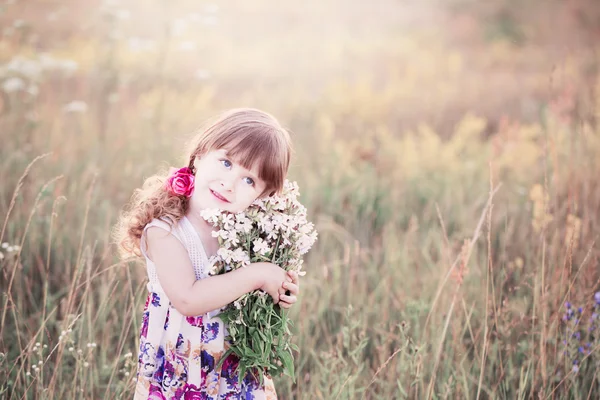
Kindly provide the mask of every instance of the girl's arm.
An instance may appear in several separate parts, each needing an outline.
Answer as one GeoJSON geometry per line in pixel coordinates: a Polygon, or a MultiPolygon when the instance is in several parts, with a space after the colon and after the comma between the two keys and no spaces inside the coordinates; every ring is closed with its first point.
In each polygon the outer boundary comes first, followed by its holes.
{"type": "Polygon", "coordinates": [[[147,231],[147,253],[155,265],[158,278],[163,289],[174,307],[182,314],[186,316],[197,316],[222,307],[232,302],[244,294],[257,289],[262,289],[272,296],[275,303],[279,301],[279,290],[286,279],[286,271],[276,265],[268,263],[255,263],[246,268],[235,270],[222,275],[213,276],[200,280],[196,280],[193,267],[187,252],[178,239],[163,229],[156,227],[150,227],[147,231]]]}

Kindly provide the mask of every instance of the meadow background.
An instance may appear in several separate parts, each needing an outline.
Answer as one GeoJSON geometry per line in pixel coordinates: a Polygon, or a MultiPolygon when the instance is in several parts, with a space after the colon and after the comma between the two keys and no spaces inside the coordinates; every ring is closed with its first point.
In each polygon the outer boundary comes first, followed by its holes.
{"type": "Polygon", "coordinates": [[[184,162],[180,156],[186,140],[205,118],[229,107],[252,106],[272,112],[293,132],[296,151],[289,177],[299,182],[303,201],[321,236],[307,258],[300,301],[290,314],[296,322],[296,379],[276,378],[280,399],[592,399],[600,397],[599,281],[600,161],[600,4],[594,0],[489,0],[370,0],[243,1],[129,0],[97,1],[1,0],[0,17],[0,399],[110,399],[131,397],[136,364],[137,338],[145,292],[144,266],[119,260],[109,234],[119,212],[146,176],[184,162]]]}

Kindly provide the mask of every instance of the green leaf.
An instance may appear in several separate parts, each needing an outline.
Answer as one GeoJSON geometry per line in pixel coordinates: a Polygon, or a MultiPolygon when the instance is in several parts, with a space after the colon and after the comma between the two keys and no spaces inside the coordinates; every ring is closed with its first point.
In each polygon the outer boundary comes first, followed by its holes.
{"type": "Polygon", "coordinates": [[[281,353],[281,358],[283,365],[285,374],[292,378],[295,384],[295,375],[293,357],[291,353],[286,351],[281,353]]]}

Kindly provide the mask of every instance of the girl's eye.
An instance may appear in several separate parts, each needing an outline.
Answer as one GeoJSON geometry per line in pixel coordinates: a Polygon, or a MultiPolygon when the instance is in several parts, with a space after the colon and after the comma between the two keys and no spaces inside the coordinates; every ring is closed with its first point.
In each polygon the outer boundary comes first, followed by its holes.
{"type": "Polygon", "coordinates": [[[248,184],[249,185],[253,186],[254,184],[254,183],[253,179],[249,177],[245,177],[244,179],[243,177],[244,182],[248,184]]]}
{"type": "Polygon", "coordinates": [[[222,163],[226,168],[230,168],[232,165],[232,164],[229,160],[225,159],[224,159],[220,161],[222,162],[222,163]]]}

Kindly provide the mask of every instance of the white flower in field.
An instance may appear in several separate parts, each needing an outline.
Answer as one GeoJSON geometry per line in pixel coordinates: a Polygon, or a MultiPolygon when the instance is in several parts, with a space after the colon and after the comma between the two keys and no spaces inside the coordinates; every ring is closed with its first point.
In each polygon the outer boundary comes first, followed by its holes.
{"type": "Polygon", "coordinates": [[[40,64],[37,60],[31,60],[20,57],[13,57],[5,66],[6,70],[9,72],[17,73],[26,77],[31,80],[36,80],[39,78],[42,71],[42,68],[40,64]]]}
{"type": "Polygon", "coordinates": [[[208,70],[204,69],[197,69],[194,74],[195,79],[201,81],[209,79],[211,77],[211,73],[208,70]]]}
{"type": "Polygon", "coordinates": [[[219,21],[218,17],[214,15],[207,15],[202,18],[202,23],[208,26],[213,26],[218,25],[219,21]]]}
{"type": "Polygon", "coordinates": [[[222,217],[222,223],[224,228],[228,230],[233,228],[235,223],[234,218],[234,216],[230,214],[224,214],[222,217]]]}
{"type": "Polygon", "coordinates": [[[208,274],[211,275],[215,275],[218,271],[218,265],[216,263],[212,263],[211,265],[210,263],[210,268],[208,270],[208,274]]]}
{"type": "Polygon", "coordinates": [[[151,40],[134,37],[130,37],[127,41],[128,48],[133,52],[151,51],[155,50],[156,46],[155,42],[151,40]]]}
{"type": "Polygon", "coordinates": [[[32,84],[28,87],[27,91],[29,94],[35,97],[36,96],[39,94],[39,88],[37,85],[33,84],[32,84]]]}
{"type": "Polygon", "coordinates": [[[222,229],[218,231],[212,231],[211,233],[212,237],[219,238],[219,237],[224,240],[227,240],[229,236],[229,232],[228,232],[225,230],[222,229]]]}
{"type": "Polygon", "coordinates": [[[204,11],[207,13],[217,13],[219,9],[219,6],[216,4],[207,4],[206,6],[205,4],[204,11]]]}
{"type": "Polygon", "coordinates": [[[228,235],[228,244],[231,246],[236,246],[238,245],[240,241],[236,231],[230,231],[228,235]]]}
{"type": "Polygon", "coordinates": [[[272,231],[267,232],[267,240],[274,241],[276,241],[278,237],[278,232],[274,230],[270,230],[272,231]]]}
{"type": "Polygon", "coordinates": [[[270,249],[267,242],[266,242],[261,238],[259,238],[253,241],[253,250],[257,253],[263,255],[269,252],[271,250],[270,249]]]}
{"type": "Polygon", "coordinates": [[[178,18],[172,21],[171,30],[173,36],[176,37],[180,36],[186,31],[188,26],[188,22],[184,19],[182,18],[178,18]]]}
{"type": "Polygon", "coordinates": [[[39,65],[43,71],[58,71],[65,72],[68,76],[78,70],[79,65],[76,61],[67,59],[58,59],[46,53],[43,53],[38,56],[39,65]]]}
{"type": "Polygon", "coordinates": [[[20,78],[16,77],[12,77],[4,81],[2,85],[2,90],[7,93],[11,93],[24,90],[26,85],[24,81],[20,78]]]}
{"type": "Polygon", "coordinates": [[[179,43],[178,50],[183,52],[187,52],[196,50],[197,46],[195,42],[191,41],[187,40],[189,41],[184,41],[179,43]]]}
{"type": "Polygon", "coordinates": [[[305,234],[301,235],[296,243],[296,246],[300,254],[301,255],[302,255],[308,252],[316,240],[317,238],[317,233],[318,232],[314,231],[313,232],[309,234],[305,234]]]}
{"type": "Polygon", "coordinates": [[[221,259],[227,263],[229,263],[232,261],[233,253],[231,250],[222,247],[218,250],[217,254],[221,259]]]}
{"type": "Polygon", "coordinates": [[[59,12],[53,11],[55,12],[51,12],[46,16],[46,20],[49,21],[54,21],[58,19],[60,15],[60,12],[59,12]]]}
{"type": "Polygon", "coordinates": [[[3,253],[1,251],[0,253],[0,260],[4,259],[5,257],[3,253]]]}
{"type": "Polygon", "coordinates": [[[244,249],[238,247],[237,249],[233,250],[232,255],[232,260],[237,263],[238,263],[242,266],[246,266],[250,264],[250,259],[247,253],[244,249]]]}
{"type": "Polygon", "coordinates": [[[7,242],[3,242],[5,243],[2,243],[1,247],[4,249],[8,248],[9,247],[9,243],[7,242]]]}
{"type": "Polygon", "coordinates": [[[312,223],[307,223],[305,224],[301,224],[299,227],[299,232],[303,234],[309,234],[314,228],[314,224],[312,223]]]}
{"type": "Polygon", "coordinates": [[[201,217],[210,223],[213,224],[217,223],[218,220],[221,213],[218,209],[205,209],[200,212],[201,217]]]}
{"type": "Polygon", "coordinates": [[[129,10],[125,9],[120,9],[115,12],[115,17],[116,15],[117,19],[125,21],[130,19],[131,13],[129,10]]]}
{"type": "Polygon", "coordinates": [[[118,92],[112,92],[112,93],[108,95],[107,99],[109,103],[115,103],[119,101],[120,100],[120,96],[118,92]]]}
{"type": "Polygon", "coordinates": [[[302,270],[303,260],[299,260],[297,269],[296,270],[299,276],[305,276],[307,272],[302,270]]]}
{"type": "Polygon", "coordinates": [[[79,65],[76,61],[72,60],[62,60],[59,67],[60,69],[70,75],[71,74],[75,72],[79,69],[79,65]]]}
{"type": "Polygon", "coordinates": [[[235,230],[240,231],[244,233],[248,233],[251,231],[252,227],[252,221],[248,218],[242,213],[238,213],[240,214],[236,214],[236,217],[235,230]]]}
{"type": "Polygon", "coordinates": [[[87,104],[85,102],[81,101],[73,101],[63,106],[63,111],[69,113],[83,113],[87,112],[88,108],[87,104]]]}
{"type": "Polygon", "coordinates": [[[263,209],[265,209],[266,203],[265,199],[261,198],[257,198],[252,204],[254,206],[263,209]]]}

